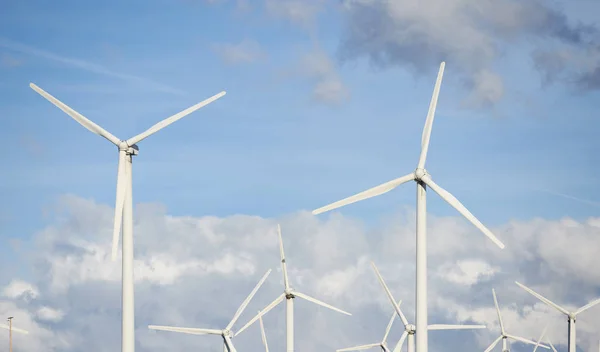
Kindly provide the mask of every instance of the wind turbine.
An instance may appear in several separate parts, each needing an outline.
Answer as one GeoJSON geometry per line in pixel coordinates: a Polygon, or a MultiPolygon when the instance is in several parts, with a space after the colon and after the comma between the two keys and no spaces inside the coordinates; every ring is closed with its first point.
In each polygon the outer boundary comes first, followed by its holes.
{"type": "Polygon", "coordinates": [[[548,299],[543,296],[520,283],[515,281],[516,284],[529,293],[537,298],[544,303],[554,308],[568,317],[568,352],[576,352],[576,316],[581,313],[590,308],[600,303],[600,298],[593,301],[583,306],[574,312],[570,312],[554,303],[548,299]]]}
{"type": "MultiPolygon", "coordinates": [[[[377,347],[381,348],[382,351],[386,352],[390,352],[390,351],[387,345],[387,338],[390,332],[393,323],[397,313],[394,311],[392,315],[386,328],[384,336],[381,342],[369,344],[346,348],[336,350],[336,352],[354,351],[365,350],[377,347]]],[[[401,302],[397,303],[400,304],[401,302]]]]}
{"type": "Polygon", "coordinates": [[[123,230],[122,257],[122,352],[133,352],[135,348],[134,302],[133,259],[133,216],[132,193],[132,157],[138,154],[139,149],[137,143],[193,112],[216,100],[225,95],[225,90],[201,102],[163,120],[154,125],[144,132],[126,140],[121,140],[85,117],[31,82],[29,87],[70,116],[88,130],[108,140],[118,147],[119,153],[115,214],[112,248],[112,260],[115,261],[117,257],[119,237],[122,224],[123,230]]]}
{"type": "Polygon", "coordinates": [[[184,333],[198,335],[203,335],[208,334],[221,336],[223,340],[225,352],[237,352],[233,344],[232,339],[235,335],[231,329],[237,321],[253,297],[264,282],[272,270],[270,268],[242,303],[227,326],[223,329],[214,329],[192,328],[177,327],[165,326],[149,325],[148,329],[167,331],[184,333]]]}
{"type": "Polygon", "coordinates": [[[294,299],[298,297],[338,312],[351,316],[351,314],[300,292],[294,289],[289,285],[286,261],[285,257],[280,225],[277,226],[280,248],[280,253],[282,270],[284,287],[284,292],[268,305],[236,333],[239,334],[261,317],[284,300],[286,300],[286,336],[287,352],[294,352],[294,299]]]}
{"type": "Polygon", "coordinates": [[[503,323],[497,299],[494,288],[492,289],[495,306],[497,312],[499,323],[501,329],[501,333],[499,337],[491,343],[485,352],[489,352],[493,350],[496,345],[502,340],[502,352],[509,352],[508,341],[509,338],[517,341],[534,345],[547,349],[550,348],[537,342],[517,336],[506,333],[503,323]]]}
{"type": "Polygon", "coordinates": [[[417,185],[416,228],[416,330],[420,332],[416,336],[416,346],[418,352],[428,352],[428,338],[427,329],[428,325],[427,294],[427,248],[426,225],[426,190],[428,186],[503,250],[504,244],[487,228],[457,199],[450,193],[434,182],[426,170],[425,165],[436,107],[440,89],[445,63],[441,62],[422,136],[421,151],[416,170],[406,175],[315,210],[311,213],[315,215],[366,199],[386,193],[406,182],[415,181],[417,185]]]}
{"type": "Polygon", "coordinates": [[[542,341],[547,330],[548,326],[546,326],[543,330],[540,336],[540,337],[537,341],[536,345],[534,347],[533,352],[536,352],[539,345],[542,341]]]}
{"type": "MultiPolygon", "coordinates": [[[[418,331],[415,325],[409,323],[399,306],[401,301],[397,303],[375,264],[372,261],[371,263],[376,275],[395,311],[400,318],[404,326],[405,331],[403,333],[400,339],[392,352],[400,352],[405,340],[408,338],[407,348],[408,352],[415,352],[414,335],[418,331]]],[[[427,330],[453,330],[476,329],[485,329],[486,325],[462,325],[440,324],[427,325],[427,330]]]]}
{"type": "Polygon", "coordinates": [[[14,317],[8,317],[7,320],[9,323],[8,325],[0,324],[0,328],[3,328],[9,330],[9,351],[12,352],[12,332],[14,331],[23,334],[29,334],[29,332],[25,330],[16,328],[15,329],[12,325],[12,321],[14,317]]]}

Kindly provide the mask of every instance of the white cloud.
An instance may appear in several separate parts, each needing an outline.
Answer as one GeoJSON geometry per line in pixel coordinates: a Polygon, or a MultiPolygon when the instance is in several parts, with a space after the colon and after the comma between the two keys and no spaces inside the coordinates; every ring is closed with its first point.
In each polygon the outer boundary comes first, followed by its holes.
{"type": "Polygon", "coordinates": [[[38,288],[34,285],[27,282],[21,280],[15,279],[10,282],[3,290],[3,296],[11,299],[22,298],[26,300],[35,299],[39,296],[39,292],[38,288]]]}
{"type": "MultiPolygon", "coordinates": [[[[166,215],[164,207],[157,205],[141,205],[136,208],[136,337],[143,351],[202,349],[208,351],[222,351],[222,342],[216,338],[150,331],[145,328],[148,324],[217,328],[227,323],[243,300],[268,268],[275,269],[234,328],[238,328],[283,291],[275,224],[281,222],[291,285],[301,291],[354,314],[349,318],[299,299],[296,305],[297,350],[322,351],[380,340],[392,310],[369,265],[374,260],[410,320],[414,322],[414,212],[407,211],[368,230],[360,221],[335,214],[318,218],[304,212],[289,215],[279,220],[251,216],[213,217],[179,217],[166,215]]],[[[555,343],[566,344],[566,320],[513,284],[517,279],[565,307],[579,307],[600,294],[599,259],[594,249],[600,246],[600,230],[597,217],[581,222],[570,219],[513,222],[493,229],[506,244],[506,250],[500,250],[462,219],[429,214],[429,302],[431,323],[483,323],[491,329],[476,332],[462,331],[430,334],[430,351],[435,352],[448,350],[481,351],[498,335],[497,319],[490,289],[496,289],[507,329],[529,338],[537,338],[545,323],[550,323],[549,333],[555,343]]],[[[32,334],[27,351],[102,351],[119,348],[120,324],[120,265],[109,258],[112,210],[108,207],[72,196],[63,198],[58,206],[65,214],[38,233],[35,243],[33,283],[41,289],[35,301],[0,304],[0,314],[19,314],[14,323],[22,328],[41,331],[41,337],[32,334]],[[50,331],[37,321],[54,322],[50,331]],[[55,339],[53,346],[41,342],[55,339]]],[[[580,347],[588,350],[600,332],[599,306],[578,316],[578,339],[580,347]]],[[[284,309],[278,306],[264,318],[270,345],[275,350],[284,348],[284,309]]],[[[261,343],[257,326],[236,337],[238,346],[259,349],[261,343]]],[[[393,328],[389,341],[394,345],[402,332],[399,324],[393,328]]],[[[21,289],[9,292],[29,292],[22,283],[21,289]]]]}
{"type": "Polygon", "coordinates": [[[301,67],[304,74],[314,82],[313,93],[313,98],[317,101],[328,104],[338,104],[349,98],[349,93],[347,88],[342,81],[332,60],[323,50],[315,50],[305,55],[302,60],[301,67]]]}
{"type": "Polygon", "coordinates": [[[489,278],[500,271],[500,267],[492,267],[490,264],[480,260],[463,260],[456,263],[447,263],[438,269],[437,274],[443,279],[455,284],[471,286],[477,283],[482,279],[489,278]]]}
{"type": "Polygon", "coordinates": [[[50,307],[49,307],[44,306],[37,310],[37,318],[40,320],[52,322],[58,322],[62,320],[65,314],[60,310],[54,309],[50,307]]]}
{"type": "Polygon", "coordinates": [[[228,64],[238,64],[251,63],[262,60],[266,58],[266,54],[257,41],[247,39],[235,44],[227,43],[215,44],[213,48],[216,53],[228,64]]]}

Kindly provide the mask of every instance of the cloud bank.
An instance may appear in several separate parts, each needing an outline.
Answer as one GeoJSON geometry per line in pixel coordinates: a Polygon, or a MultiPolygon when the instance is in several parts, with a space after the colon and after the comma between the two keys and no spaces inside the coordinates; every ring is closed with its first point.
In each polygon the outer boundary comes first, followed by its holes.
{"type": "MultiPolygon", "coordinates": [[[[267,269],[272,268],[273,272],[234,328],[239,328],[282,291],[276,225],[281,223],[292,287],[353,313],[350,317],[297,300],[297,351],[322,351],[378,341],[382,335],[392,310],[369,265],[374,260],[396,297],[403,300],[403,307],[410,321],[414,319],[414,213],[411,209],[399,210],[394,218],[381,220],[376,227],[368,228],[360,221],[337,214],[317,218],[306,212],[290,214],[280,219],[266,219],[256,216],[238,215],[225,217],[171,217],[161,204],[139,204],[135,212],[136,339],[138,351],[191,350],[222,351],[222,340],[213,336],[196,336],[147,330],[149,324],[191,327],[221,328],[227,324],[237,308],[267,269]]],[[[517,279],[566,307],[579,307],[600,294],[599,260],[596,249],[600,247],[600,218],[591,218],[582,223],[571,219],[552,220],[536,219],[525,222],[511,222],[492,230],[508,245],[503,252],[459,217],[437,217],[429,214],[429,301],[431,323],[478,323],[487,325],[489,330],[430,333],[431,352],[448,350],[481,351],[500,333],[490,290],[496,288],[506,328],[527,338],[538,338],[544,323],[550,323],[548,335],[555,344],[566,344],[566,321],[560,314],[538,302],[514,284],[517,279]]],[[[113,212],[108,206],[74,196],[63,196],[55,205],[51,224],[38,232],[29,247],[33,276],[25,278],[15,278],[3,289],[4,301],[0,305],[0,313],[15,315],[15,326],[31,331],[31,335],[15,337],[15,351],[106,351],[119,349],[120,339],[120,262],[110,262],[110,244],[113,212]]],[[[597,307],[578,317],[578,344],[585,349],[596,348],[600,315],[597,307]]],[[[284,349],[284,311],[281,305],[264,318],[271,350],[284,349]]],[[[258,326],[253,326],[236,338],[237,345],[258,351],[261,345],[258,326]]],[[[403,330],[397,319],[389,343],[395,345],[403,330]]],[[[515,345],[513,351],[526,351],[529,347],[515,345]]]]}

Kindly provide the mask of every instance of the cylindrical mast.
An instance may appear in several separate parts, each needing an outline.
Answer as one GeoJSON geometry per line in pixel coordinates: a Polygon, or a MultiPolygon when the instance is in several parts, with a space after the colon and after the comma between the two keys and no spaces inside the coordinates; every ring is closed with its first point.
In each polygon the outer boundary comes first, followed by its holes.
{"type": "Polygon", "coordinates": [[[417,181],[417,209],[416,232],[416,352],[428,352],[428,317],[427,294],[427,249],[426,226],[426,186],[422,181],[417,181]]]}

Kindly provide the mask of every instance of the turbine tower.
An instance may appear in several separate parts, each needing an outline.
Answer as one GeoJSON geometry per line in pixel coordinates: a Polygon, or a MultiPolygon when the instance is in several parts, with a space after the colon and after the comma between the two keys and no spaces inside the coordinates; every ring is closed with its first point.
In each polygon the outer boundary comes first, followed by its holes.
{"type": "Polygon", "coordinates": [[[403,176],[370,189],[312,211],[315,215],[366,199],[386,193],[406,182],[415,181],[417,185],[416,228],[416,330],[419,331],[416,336],[416,346],[418,352],[428,352],[428,339],[427,328],[428,324],[427,295],[427,248],[426,225],[426,190],[427,186],[453,207],[470,222],[502,249],[505,245],[487,228],[457,199],[450,193],[435,183],[425,168],[425,165],[436,107],[445,65],[442,61],[439,70],[422,136],[420,157],[415,171],[403,176]]]}
{"type": "MultiPolygon", "coordinates": [[[[401,302],[397,303],[375,264],[372,262],[371,264],[379,281],[395,311],[400,318],[404,326],[405,331],[403,333],[400,339],[392,352],[400,352],[405,341],[408,337],[407,350],[409,352],[415,352],[415,346],[414,341],[415,333],[418,331],[415,325],[409,323],[399,306],[401,302]]],[[[427,330],[454,330],[477,329],[485,329],[486,325],[462,325],[440,324],[427,325],[427,330]]]]}
{"type": "Polygon", "coordinates": [[[23,334],[29,334],[29,332],[25,330],[16,328],[15,329],[12,325],[12,321],[14,317],[7,317],[8,325],[0,324],[0,328],[3,328],[9,330],[9,352],[12,352],[12,331],[17,332],[23,334]]]}
{"type": "Polygon", "coordinates": [[[233,344],[232,339],[235,335],[231,329],[237,321],[251,300],[267,278],[271,271],[271,269],[269,269],[252,291],[242,303],[227,326],[223,330],[214,329],[192,328],[177,327],[165,326],[149,325],[148,328],[154,330],[158,330],[176,332],[198,335],[206,335],[204,334],[219,335],[223,338],[224,352],[237,352],[233,344]]]}
{"type": "Polygon", "coordinates": [[[106,139],[118,147],[119,153],[115,214],[112,249],[112,261],[116,260],[118,249],[119,236],[122,224],[123,230],[122,255],[122,352],[135,352],[134,303],[133,254],[133,216],[132,193],[132,157],[138,154],[139,149],[137,143],[193,112],[218,99],[227,93],[223,91],[201,102],[163,120],[154,125],[144,132],[126,140],[121,140],[98,125],[88,119],[31,82],[29,87],[70,116],[88,130],[106,139]]]}
{"type": "Polygon", "coordinates": [[[280,225],[277,226],[280,248],[281,263],[283,278],[284,292],[268,305],[236,333],[239,334],[261,317],[284,300],[286,300],[286,336],[287,352],[294,352],[294,299],[298,297],[330,309],[350,316],[351,314],[300,292],[294,289],[289,285],[286,261],[285,257],[280,225]]]}
{"type": "Polygon", "coordinates": [[[485,352],[489,352],[493,350],[500,341],[502,341],[502,352],[510,352],[508,342],[509,338],[517,341],[530,344],[544,348],[549,350],[549,347],[544,345],[540,344],[540,341],[536,342],[525,338],[513,335],[506,333],[503,323],[497,299],[494,288],[492,289],[495,306],[497,313],[501,332],[500,336],[489,345],[485,352]]]}
{"type": "Polygon", "coordinates": [[[583,306],[574,312],[570,312],[529,288],[518,282],[514,282],[519,286],[526,291],[541,301],[549,306],[554,308],[568,317],[568,352],[576,352],[576,316],[581,313],[590,308],[600,303],[600,298],[593,301],[583,306]]]}

